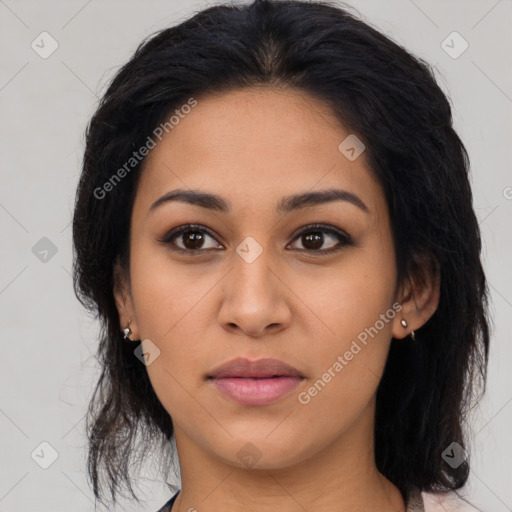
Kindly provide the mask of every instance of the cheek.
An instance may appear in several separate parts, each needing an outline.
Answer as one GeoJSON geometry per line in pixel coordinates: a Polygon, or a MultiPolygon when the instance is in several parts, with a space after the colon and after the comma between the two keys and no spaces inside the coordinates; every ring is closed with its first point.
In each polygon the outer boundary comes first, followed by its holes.
{"type": "Polygon", "coordinates": [[[314,370],[306,387],[297,396],[300,418],[298,429],[315,439],[315,431],[320,421],[325,438],[337,435],[355,422],[372,403],[386,363],[391,336],[392,321],[396,311],[391,307],[386,293],[376,298],[374,288],[357,280],[335,288],[341,298],[347,292],[359,293],[358,300],[344,298],[336,302],[336,307],[324,308],[322,317],[336,334],[324,334],[314,345],[314,350],[305,353],[305,357],[314,361],[314,370]]]}
{"type": "Polygon", "coordinates": [[[211,340],[204,336],[205,310],[210,299],[209,292],[219,279],[210,272],[202,272],[202,276],[191,266],[186,270],[172,262],[170,257],[159,248],[135,244],[132,254],[131,269],[131,283],[134,308],[141,339],[149,339],[157,347],[159,355],[146,369],[156,393],[166,407],[178,400],[178,405],[186,405],[186,394],[182,397],[180,385],[190,389],[191,378],[198,379],[200,372],[204,367],[204,357],[211,349],[211,340]]]}
{"type": "Polygon", "coordinates": [[[311,318],[310,331],[315,331],[314,353],[309,352],[308,358],[314,356],[315,372],[313,381],[317,383],[303,399],[317,404],[313,406],[326,415],[333,404],[347,410],[354,406],[354,413],[368,401],[375,391],[386,363],[397,306],[393,307],[395,282],[396,277],[393,250],[380,246],[379,251],[369,248],[348,253],[339,266],[321,270],[326,272],[325,277],[318,273],[314,279],[303,278],[297,290],[307,298],[305,302],[312,313],[308,313],[311,318]]]}
{"type": "MultiPolygon", "coordinates": [[[[377,251],[368,247],[362,249],[358,248],[347,252],[337,265],[315,270],[315,273],[303,272],[294,284],[294,292],[303,299],[309,310],[309,316],[316,318],[316,322],[323,325],[323,337],[340,347],[374,324],[393,305],[396,274],[392,253],[383,250],[377,251]]],[[[384,327],[379,323],[379,330],[383,330],[386,336],[391,332],[391,323],[387,322],[384,327]]]]}
{"type": "MultiPolygon", "coordinates": [[[[212,272],[207,270],[205,266],[180,264],[173,260],[170,254],[165,248],[150,242],[141,242],[133,246],[131,273],[132,292],[134,301],[134,307],[139,329],[142,335],[153,340],[157,343],[167,344],[174,339],[174,335],[181,330],[184,324],[193,330],[198,324],[194,318],[208,300],[208,293],[215,285],[218,280],[218,276],[212,272]]],[[[193,332],[190,332],[189,339],[194,339],[193,332]]]]}

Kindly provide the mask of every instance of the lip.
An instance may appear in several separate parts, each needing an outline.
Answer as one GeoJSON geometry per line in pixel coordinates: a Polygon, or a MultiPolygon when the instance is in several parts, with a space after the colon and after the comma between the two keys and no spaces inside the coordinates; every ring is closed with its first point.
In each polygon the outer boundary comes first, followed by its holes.
{"type": "Polygon", "coordinates": [[[212,371],[207,378],[224,378],[228,377],[257,378],[261,378],[278,376],[297,377],[305,377],[298,369],[277,359],[269,358],[265,358],[253,361],[246,358],[237,358],[221,365],[212,371]]]}
{"type": "Polygon", "coordinates": [[[296,388],[305,377],[299,370],[279,360],[268,358],[253,361],[243,358],[237,358],[216,368],[207,378],[221,394],[243,405],[266,405],[278,400],[289,394],[292,390],[296,388]]]}

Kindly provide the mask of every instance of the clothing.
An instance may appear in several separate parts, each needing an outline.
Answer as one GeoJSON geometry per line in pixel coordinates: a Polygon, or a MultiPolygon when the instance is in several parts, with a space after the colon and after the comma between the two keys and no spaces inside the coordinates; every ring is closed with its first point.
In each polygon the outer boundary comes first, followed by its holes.
{"type": "MultiPolygon", "coordinates": [[[[419,489],[415,488],[410,491],[407,501],[406,499],[406,512],[425,512],[424,503],[423,498],[419,489]]],[[[164,506],[156,512],[170,512],[172,505],[175,501],[179,493],[179,490],[164,506]]]]}
{"type": "Polygon", "coordinates": [[[420,490],[414,487],[410,492],[407,500],[406,501],[406,512],[425,512],[424,501],[420,490]]]}
{"type": "Polygon", "coordinates": [[[179,493],[179,490],[167,503],[156,512],[170,512],[171,510],[172,505],[175,501],[179,493]]]}

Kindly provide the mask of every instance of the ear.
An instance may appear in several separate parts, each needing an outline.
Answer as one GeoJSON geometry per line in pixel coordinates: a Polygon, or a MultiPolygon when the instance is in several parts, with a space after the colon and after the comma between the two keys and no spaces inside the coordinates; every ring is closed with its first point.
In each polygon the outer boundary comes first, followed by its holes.
{"type": "Polygon", "coordinates": [[[395,317],[393,321],[393,338],[402,339],[409,335],[413,330],[417,330],[427,322],[437,309],[440,297],[440,270],[438,262],[433,256],[423,253],[414,256],[413,260],[412,271],[406,281],[405,285],[401,287],[398,297],[398,301],[402,304],[402,309],[395,317]],[[401,320],[405,320],[408,325],[404,328],[401,324],[401,320]]]}
{"type": "Polygon", "coordinates": [[[113,271],[113,293],[117,309],[120,322],[120,330],[123,331],[130,321],[129,326],[132,332],[129,337],[134,340],[139,339],[137,325],[131,295],[131,291],[128,272],[123,266],[118,255],[114,264],[113,271]]]}

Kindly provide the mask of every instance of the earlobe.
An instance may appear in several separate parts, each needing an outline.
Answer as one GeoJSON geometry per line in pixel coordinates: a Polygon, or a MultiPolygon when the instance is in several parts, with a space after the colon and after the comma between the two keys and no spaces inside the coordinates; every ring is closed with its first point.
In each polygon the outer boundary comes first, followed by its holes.
{"type": "Polygon", "coordinates": [[[396,316],[393,325],[393,338],[402,339],[409,335],[414,339],[414,331],[422,327],[431,317],[435,312],[438,306],[440,298],[440,271],[438,261],[432,256],[421,254],[414,257],[414,270],[411,276],[407,277],[407,284],[404,288],[400,300],[402,307],[400,314],[396,316]]]}

